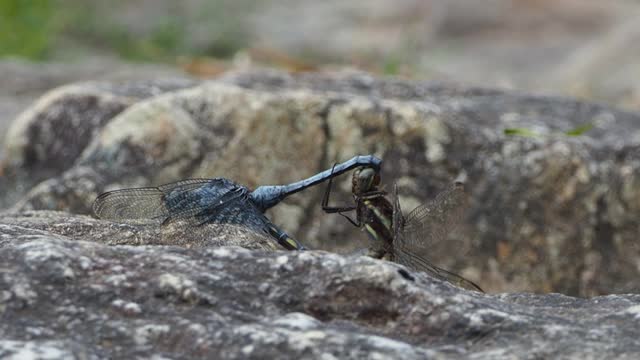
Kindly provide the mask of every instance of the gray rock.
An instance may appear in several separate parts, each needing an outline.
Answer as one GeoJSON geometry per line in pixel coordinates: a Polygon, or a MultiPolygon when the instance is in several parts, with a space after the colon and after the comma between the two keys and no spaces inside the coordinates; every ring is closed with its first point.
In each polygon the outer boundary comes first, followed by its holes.
{"type": "MultiPolygon", "coordinates": [[[[117,82],[146,81],[157,79],[173,79],[184,78],[186,74],[178,69],[166,66],[149,64],[133,64],[127,63],[107,57],[103,54],[98,57],[83,57],[81,62],[34,62],[8,58],[0,59],[0,77],[3,81],[0,85],[0,134],[5,134],[10,123],[19,113],[23,111],[33,102],[49,90],[71,83],[91,80],[96,81],[113,81],[117,82]]],[[[4,135],[0,140],[0,144],[4,144],[4,135]]]]}
{"type": "Polygon", "coordinates": [[[172,245],[181,246],[186,248],[232,246],[238,246],[250,249],[275,250],[281,249],[273,240],[265,236],[235,225],[205,225],[197,228],[189,227],[190,231],[185,231],[186,225],[178,223],[162,226],[155,223],[141,221],[124,224],[97,220],[87,216],[71,215],[65,212],[51,211],[27,211],[19,214],[0,214],[0,222],[9,223],[21,230],[29,229],[37,234],[44,232],[58,235],[78,240],[95,241],[110,245],[172,245]]]}
{"type": "Polygon", "coordinates": [[[20,193],[20,189],[28,188],[49,177],[54,176],[71,167],[90,142],[98,135],[102,128],[115,116],[133,104],[145,98],[156,96],[165,92],[195,85],[194,81],[183,79],[155,80],[131,82],[92,82],[69,85],[50,91],[29,108],[17,117],[7,133],[3,151],[5,157],[2,166],[3,177],[0,181],[7,187],[17,187],[17,194],[6,192],[7,201],[15,200],[20,193]]]}
{"type": "Polygon", "coordinates": [[[405,359],[452,358],[497,359],[520,358],[636,358],[640,353],[640,342],[637,338],[637,319],[640,315],[640,295],[612,295],[584,300],[560,295],[511,294],[489,295],[467,291],[389,263],[364,257],[348,257],[322,252],[263,252],[233,247],[109,246],[104,243],[117,243],[120,236],[109,224],[84,217],[52,212],[34,212],[22,215],[4,215],[0,220],[0,358],[34,357],[51,359],[152,358],[219,358],[223,359],[270,358],[364,358],[401,358],[405,359]]]}
{"type": "MultiPolygon", "coordinates": [[[[462,274],[490,291],[557,291],[568,294],[592,295],[615,292],[636,292],[639,256],[636,235],[640,229],[640,164],[639,160],[640,116],[600,105],[563,98],[538,96],[440,83],[423,83],[373,77],[361,73],[305,74],[295,75],[266,71],[232,73],[219,80],[151,97],[131,105],[126,111],[103,121],[81,152],[50,179],[21,191],[27,194],[13,206],[13,210],[56,209],[89,215],[93,199],[102,191],[124,187],[156,185],[184,178],[224,176],[251,187],[264,184],[287,183],[307,177],[355,154],[373,153],[384,159],[382,176],[385,183],[398,182],[404,211],[429,199],[459,174],[467,175],[472,202],[458,234],[433,245],[432,259],[436,264],[462,274]],[[504,135],[506,128],[525,128],[540,134],[536,138],[504,135]],[[592,124],[594,128],[578,138],[561,134],[585,124],[592,124]]],[[[314,189],[293,197],[269,213],[273,221],[311,247],[343,252],[364,246],[365,237],[340,218],[322,214],[319,205],[323,189],[314,189]]],[[[4,187],[0,197],[6,200],[16,189],[4,187]]],[[[23,153],[41,145],[26,142],[23,153]]],[[[33,177],[40,180],[39,169],[32,168],[33,177]]],[[[8,164],[20,164],[15,154],[8,164]]],[[[350,199],[344,191],[337,198],[350,199]]],[[[71,102],[65,111],[74,110],[71,102]]]]}

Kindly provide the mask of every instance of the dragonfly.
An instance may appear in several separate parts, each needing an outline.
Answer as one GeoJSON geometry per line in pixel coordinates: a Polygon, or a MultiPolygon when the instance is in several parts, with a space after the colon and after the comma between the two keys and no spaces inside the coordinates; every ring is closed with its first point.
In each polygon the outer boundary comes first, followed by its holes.
{"type": "Polygon", "coordinates": [[[247,187],[222,177],[207,179],[188,179],[153,187],[129,188],[106,192],[98,196],[94,202],[93,209],[95,216],[101,219],[124,222],[150,221],[163,227],[173,225],[188,231],[213,225],[223,225],[218,228],[243,228],[269,238],[283,248],[289,250],[305,250],[304,246],[274,224],[264,215],[265,211],[279,203],[287,197],[347,171],[363,166],[379,169],[382,161],[373,155],[360,155],[306,179],[286,185],[272,185],[260,186],[252,191],[247,187]]]}
{"type": "Polygon", "coordinates": [[[457,223],[466,207],[467,199],[463,182],[457,181],[440,193],[431,201],[415,208],[405,216],[401,211],[396,184],[394,184],[391,200],[387,198],[387,192],[381,189],[379,169],[365,166],[354,170],[352,178],[352,194],[356,205],[332,207],[328,205],[333,178],[330,178],[322,202],[322,209],[328,213],[339,213],[355,226],[365,230],[372,242],[367,255],[376,258],[396,262],[414,270],[425,272],[437,278],[467,289],[484,292],[477,284],[457,274],[434,265],[424,254],[429,252],[429,246],[436,241],[442,241],[457,223]],[[355,211],[355,220],[346,214],[355,211]]]}

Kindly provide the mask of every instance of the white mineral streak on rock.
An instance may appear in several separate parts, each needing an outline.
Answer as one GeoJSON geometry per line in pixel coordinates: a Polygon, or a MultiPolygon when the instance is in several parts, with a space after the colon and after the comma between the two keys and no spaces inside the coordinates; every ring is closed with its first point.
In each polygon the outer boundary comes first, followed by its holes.
{"type": "Polygon", "coordinates": [[[635,306],[631,306],[621,312],[624,314],[631,315],[634,319],[639,320],[640,320],[640,305],[633,305],[635,306]]]}
{"type": "Polygon", "coordinates": [[[321,324],[318,320],[306,314],[300,313],[289,313],[274,320],[272,323],[281,326],[285,326],[293,329],[300,330],[307,330],[318,327],[321,324]]]}
{"type": "Polygon", "coordinates": [[[42,360],[49,360],[70,359],[75,358],[74,354],[68,348],[68,344],[58,341],[24,341],[0,340],[0,355],[3,360],[29,360],[33,359],[42,360]]]}
{"type": "Polygon", "coordinates": [[[276,259],[276,264],[281,265],[283,265],[287,263],[289,259],[288,260],[288,256],[284,255],[280,256],[279,255],[276,259]]]}
{"type": "Polygon", "coordinates": [[[161,324],[148,324],[139,327],[135,329],[135,333],[133,339],[136,344],[140,345],[144,345],[152,341],[156,340],[160,337],[169,333],[171,329],[169,325],[161,324]]]}

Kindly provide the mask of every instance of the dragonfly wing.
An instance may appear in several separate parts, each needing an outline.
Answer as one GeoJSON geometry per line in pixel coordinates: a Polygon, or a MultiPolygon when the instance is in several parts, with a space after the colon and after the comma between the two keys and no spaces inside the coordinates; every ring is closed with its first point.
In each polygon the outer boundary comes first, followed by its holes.
{"type": "Polygon", "coordinates": [[[199,226],[208,224],[240,225],[245,229],[276,240],[285,248],[291,250],[298,250],[305,249],[302,245],[282,231],[268,219],[252,200],[247,188],[236,184],[226,179],[214,179],[216,183],[209,183],[204,186],[200,183],[191,181],[176,192],[172,187],[165,200],[169,210],[169,215],[164,223],[177,222],[185,222],[191,225],[199,226]],[[190,188],[188,192],[182,191],[186,188],[190,188]]]}
{"type": "Polygon", "coordinates": [[[395,261],[414,270],[425,272],[441,280],[447,281],[457,286],[467,289],[477,291],[484,292],[478,285],[467,279],[450,271],[437,267],[425,258],[413,253],[412,251],[401,246],[396,246],[394,249],[395,261]]]}
{"type": "Polygon", "coordinates": [[[168,211],[164,205],[163,194],[158,188],[150,188],[144,188],[126,189],[107,192],[100,195],[95,201],[93,205],[94,214],[99,218],[113,220],[125,220],[152,219],[162,222],[168,215],[168,211]]]}
{"type": "Polygon", "coordinates": [[[243,187],[223,178],[214,179],[195,179],[185,180],[156,187],[125,189],[103,193],[94,201],[93,209],[96,216],[103,219],[122,221],[146,219],[162,223],[176,219],[188,220],[199,214],[210,213],[219,208],[227,201],[235,197],[230,195],[249,192],[243,187]]]}
{"type": "Polygon", "coordinates": [[[165,198],[165,204],[169,210],[168,215],[163,222],[163,225],[173,222],[183,222],[193,225],[198,226],[209,223],[239,223],[239,221],[235,221],[237,217],[237,212],[254,210],[262,215],[248,203],[248,192],[242,187],[237,187],[226,190],[226,192],[218,193],[214,196],[205,192],[192,190],[192,193],[182,193],[176,198],[165,198]]]}
{"type": "Polygon", "coordinates": [[[445,238],[447,233],[453,228],[462,215],[462,211],[466,208],[466,196],[462,184],[456,183],[452,187],[441,193],[432,201],[415,209],[405,218],[401,211],[398,194],[397,184],[394,184],[393,195],[393,206],[394,210],[393,221],[394,226],[393,255],[395,261],[414,270],[426,272],[439,279],[447,281],[464,288],[484,292],[478,285],[463,277],[447,270],[438,267],[430,262],[422,253],[429,251],[430,241],[435,239],[439,241],[445,238]]]}
{"type": "Polygon", "coordinates": [[[455,183],[447,189],[438,194],[435,199],[425,204],[418,206],[408,214],[404,220],[403,232],[405,236],[406,243],[419,248],[429,248],[435,243],[443,241],[447,236],[455,227],[463,216],[468,204],[468,196],[465,191],[463,183],[455,183]]]}
{"type": "Polygon", "coordinates": [[[402,231],[403,233],[405,220],[403,216],[399,201],[398,190],[397,183],[394,183],[393,188],[392,196],[393,208],[393,216],[392,221],[393,233],[394,239],[400,237],[402,231]]]}

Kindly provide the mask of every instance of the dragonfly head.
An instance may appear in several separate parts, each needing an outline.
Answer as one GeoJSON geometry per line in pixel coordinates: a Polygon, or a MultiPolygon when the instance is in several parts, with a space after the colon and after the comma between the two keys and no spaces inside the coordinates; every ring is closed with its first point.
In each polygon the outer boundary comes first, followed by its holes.
{"type": "Polygon", "coordinates": [[[378,171],[371,167],[363,167],[355,170],[353,174],[352,183],[352,193],[358,195],[377,190],[377,188],[380,183],[380,176],[378,171]]]}

